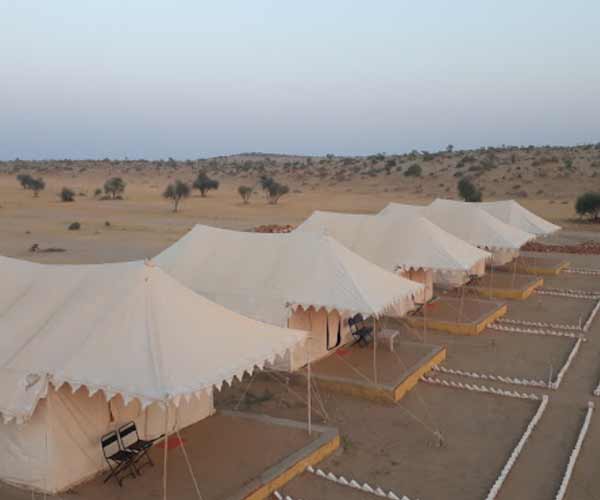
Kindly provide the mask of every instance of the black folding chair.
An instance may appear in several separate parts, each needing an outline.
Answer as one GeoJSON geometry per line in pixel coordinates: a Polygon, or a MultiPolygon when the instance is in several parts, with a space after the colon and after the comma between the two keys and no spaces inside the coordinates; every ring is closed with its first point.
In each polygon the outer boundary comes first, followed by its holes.
{"type": "Polygon", "coordinates": [[[364,320],[362,314],[357,314],[352,317],[348,319],[348,324],[350,332],[355,339],[358,344],[362,346],[367,346],[372,338],[372,334],[373,328],[365,325],[364,320]]]}
{"type": "Polygon", "coordinates": [[[137,474],[134,463],[136,456],[134,452],[122,449],[116,430],[101,436],[101,444],[104,457],[110,468],[110,472],[104,480],[104,484],[113,476],[116,480],[121,488],[122,482],[121,474],[127,472],[124,477],[130,475],[134,478],[137,474]]]}
{"type": "MultiPolygon", "coordinates": [[[[147,464],[153,466],[154,465],[149,455],[148,451],[154,443],[154,440],[140,440],[135,422],[131,421],[120,427],[117,432],[122,449],[135,454],[134,463],[135,465],[143,458],[147,459],[143,465],[147,464]]],[[[139,468],[135,469],[139,474],[139,468]]]]}

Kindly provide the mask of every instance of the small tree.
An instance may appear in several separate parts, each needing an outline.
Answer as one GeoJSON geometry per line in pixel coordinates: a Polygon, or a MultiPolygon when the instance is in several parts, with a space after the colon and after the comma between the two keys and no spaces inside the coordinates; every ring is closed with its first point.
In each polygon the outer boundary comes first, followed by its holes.
{"type": "Polygon", "coordinates": [[[39,178],[35,179],[29,174],[18,174],[17,179],[20,183],[24,190],[25,189],[32,190],[35,197],[39,197],[39,192],[45,189],[45,183],[43,179],[39,178]]]}
{"type": "Polygon", "coordinates": [[[252,193],[253,191],[252,187],[242,185],[238,187],[238,192],[242,199],[244,203],[244,204],[248,204],[252,193]]]}
{"type": "Polygon", "coordinates": [[[600,192],[586,192],[578,197],[576,201],[575,208],[576,212],[581,216],[589,216],[591,219],[596,220],[600,217],[600,192]]]}
{"type": "Polygon", "coordinates": [[[417,177],[421,177],[422,173],[422,167],[418,164],[415,163],[408,167],[406,171],[404,172],[404,176],[408,176],[406,177],[412,176],[417,177]]]}
{"type": "Polygon", "coordinates": [[[196,179],[193,184],[193,189],[198,189],[201,193],[201,197],[206,197],[206,193],[210,190],[217,190],[219,187],[219,181],[209,178],[205,171],[200,171],[196,179]]]}
{"type": "Polygon", "coordinates": [[[96,198],[100,197],[102,193],[102,189],[100,188],[96,188],[94,191],[94,197],[96,198]]]}
{"type": "Polygon", "coordinates": [[[75,198],[75,192],[69,188],[65,187],[64,186],[59,194],[61,201],[66,202],[73,202],[75,198]]]}
{"type": "Polygon", "coordinates": [[[18,174],[16,177],[23,189],[30,189],[31,182],[34,181],[33,177],[29,174],[18,174]]]}
{"type": "Polygon", "coordinates": [[[39,192],[45,189],[45,182],[42,178],[38,178],[36,179],[32,179],[29,183],[29,189],[33,190],[34,196],[34,197],[38,197],[39,196],[39,192]]]}
{"type": "Polygon", "coordinates": [[[459,180],[458,185],[458,190],[461,197],[467,202],[482,202],[482,195],[480,191],[472,182],[468,177],[464,177],[459,180]]]}
{"type": "Polygon", "coordinates": [[[169,184],[163,193],[164,198],[172,200],[174,205],[173,211],[176,212],[178,211],[179,205],[182,199],[187,198],[190,194],[190,187],[187,183],[177,180],[173,183],[169,184]]]}
{"type": "Polygon", "coordinates": [[[126,185],[122,178],[118,177],[112,177],[105,182],[104,187],[104,192],[108,195],[112,197],[112,199],[117,199],[118,196],[121,196],[125,189],[126,185]]]}
{"type": "Polygon", "coordinates": [[[270,176],[262,175],[259,181],[263,190],[266,194],[267,199],[270,204],[277,204],[280,198],[289,192],[289,188],[287,185],[281,184],[271,177],[270,176]]]}

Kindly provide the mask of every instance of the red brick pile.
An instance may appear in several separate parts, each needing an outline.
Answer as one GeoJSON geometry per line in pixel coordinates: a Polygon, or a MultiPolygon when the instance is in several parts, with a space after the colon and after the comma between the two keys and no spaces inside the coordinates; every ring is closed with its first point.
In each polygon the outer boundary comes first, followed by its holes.
{"type": "Polygon", "coordinates": [[[253,232],[262,233],[290,233],[296,228],[292,225],[283,225],[271,224],[269,225],[264,225],[258,226],[253,229],[253,232]]]}
{"type": "Polygon", "coordinates": [[[529,242],[522,247],[522,250],[527,251],[551,253],[557,252],[558,253],[581,254],[585,254],[600,255],[600,242],[588,241],[579,244],[571,245],[553,245],[536,242],[529,242]]]}

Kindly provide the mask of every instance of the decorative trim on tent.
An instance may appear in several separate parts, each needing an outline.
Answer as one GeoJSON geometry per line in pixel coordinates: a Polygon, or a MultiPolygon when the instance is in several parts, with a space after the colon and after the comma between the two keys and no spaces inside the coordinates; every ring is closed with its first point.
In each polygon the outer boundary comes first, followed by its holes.
{"type": "MultiPolygon", "coordinates": [[[[416,286],[423,289],[418,292],[413,292],[401,296],[399,295],[377,308],[358,310],[353,310],[343,309],[330,305],[324,305],[318,306],[313,304],[297,303],[286,303],[287,307],[291,309],[291,312],[295,312],[300,308],[305,311],[307,311],[311,308],[317,312],[323,309],[329,314],[333,312],[338,312],[340,315],[360,313],[366,316],[372,316],[378,318],[394,307],[403,302],[414,302],[417,298],[419,293],[423,291],[425,286],[415,281],[416,286]]],[[[407,309],[414,309],[414,306],[407,305],[407,309]]]]}
{"type": "MultiPolygon", "coordinates": [[[[25,423],[31,418],[39,401],[47,396],[49,383],[57,391],[67,383],[72,393],[78,391],[81,387],[85,387],[90,397],[101,391],[108,402],[118,394],[122,397],[126,405],[135,399],[139,402],[143,411],[153,403],[172,403],[176,406],[180,405],[182,399],[188,401],[193,397],[200,399],[212,395],[214,389],[220,390],[224,384],[231,385],[236,377],[240,382],[246,373],[250,375],[257,369],[262,370],[285,360],[286,356],[294,349],[304,345],[307,339],[302,339],[293,346],[287,348],[282,352],[275,352],[265,357],[263,356],[257,360],[247,360],[244,366],[237,367],[227,373],[215,374],[212,380],[206,382],[197,387],[192,386],[182,387],[172,394],[165,394],[163,398],[146,396],[124,388],[108,387],[92,383],[88,380],[73,380],[56,375],[46,375],[46,388],[32,406],[31,413],[20,413],[0,408],[0,414],[5,424],[15,420],[19,425],[25,423]]],[[[42,375],[31,374],[27,376],[37,377],[42,375]]]]}

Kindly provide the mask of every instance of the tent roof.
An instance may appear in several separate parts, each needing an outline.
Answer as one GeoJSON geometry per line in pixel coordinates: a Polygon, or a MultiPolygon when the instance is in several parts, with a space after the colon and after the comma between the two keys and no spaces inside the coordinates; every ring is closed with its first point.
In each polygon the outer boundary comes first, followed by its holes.
{"type": "Polygon", "coordinates": [[[350,251],[332,238],[323,234],[294,232],[290,234],[266,234],[232,231],[197,225],[187,234],[155,258],[156,262],[178,280],[207,297],[236,311],[270,323],[285,325],[289,316],[289,307],[314,307],[332,310],[358,312],[368,315],[377,315],[395,303],[404,302],[412,306],[413,297],[422,290],[422,285],[399,277],[381,268],[350,251]]]}
{"type": "Polygon", "coordinates": [[[44,265],[0,257],[0,410],[6,416],[29,416],[36,403],[23,394],[27,385],[23,377],[34,375],[45,377],[57,387],[66,382],[75,388],[84,385],[93,393],[102,389],[109,398],[118,392],[127,401],[135,397],[145,405],[155,401],[175,401],[212,388],[265,364],[304,341],[305,332],[275,327],[239,315],[207,300],[178,282],[159,268],[142,261],[114,264],[70,266],[44,265]],[[21,386],[21,394],[13,389],[21,386]],[[5,377],[10,371],[12,379],[5,377]]]}
{"type": "Polygon", "coordinates": [[[479,203],[479,206],[488,213],[499,219],[503,222],[527,232],[540,236],[551,234],[561,229],[561,227],[551,223],[531,212],[514,200],[502,200],[504,201],[488,202],[479,203]]]}
{"type": "Polygon", "coordinates": [[[406,208],[411,206],[396,204],[389,204],[381,214],[385,216],[405,216],[417,213],[423,216],[444,230],[473,245],[490,249],[518,249],[524,244],[534,238],[535,236],[503,222],[478,207],[478,203],[467,203],[451,200],[437,199],[426,207],[406,208]]]}
{"type": "Polygon", "coordinates": [[[391,202],[378,213],[378,215],[388,215],[408,217],[416,217],[421,216],[422,211],[427,206],[404,204],[391,202]]]}
{"type": "Polygon", "coordinates": [[[436,270],[467,271],[492,255],[463,241],[435,225],[424,217],[379,217],[371,215],[348,214],[322,211],[315,211],[307,220],[298,227],[297,231],[325,231],[345,246],[370,261],[390,270],[414,268],[424,268],[436,270]]]}

